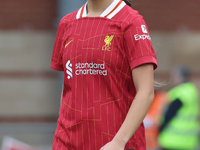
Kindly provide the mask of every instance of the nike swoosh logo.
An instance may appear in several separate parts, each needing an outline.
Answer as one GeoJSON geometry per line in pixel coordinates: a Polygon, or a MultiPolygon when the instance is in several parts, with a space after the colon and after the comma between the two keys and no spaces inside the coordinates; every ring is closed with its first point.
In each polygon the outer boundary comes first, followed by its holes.
{"type": "Polygon", "coordinates": [[[65,47],[66,48],[73,40],[72,40],[66,44],[65,47]]]}

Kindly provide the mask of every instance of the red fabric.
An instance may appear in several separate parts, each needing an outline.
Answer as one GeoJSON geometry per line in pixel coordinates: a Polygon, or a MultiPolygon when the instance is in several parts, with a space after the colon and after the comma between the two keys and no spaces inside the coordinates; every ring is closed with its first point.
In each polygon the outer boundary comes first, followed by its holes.
{"type": "MultiPolygon", "coordinates": [[[[120,12],[111,19],[97,17],[76,19],[76,15],[77,11],[64,17],[61,21],[58,30],[52,57],[51,67],[57,70],[64,70],[64,87],[62,99],[62,105],[59,112],[59,117],[53,143],[53,150],[98,150],[104,145],[112,139],[120,127],[125,118],[127,113],[136,93],[132,79],[131,70],[137,66],[146,63],[153,63],[156,69],[156,57],[150,41],[149,39],[141,39],[136,41],[134,36],[135,34],[148,35],[148,33],[143,33],[140,25],[146,25],[142,18],[138,13],[126,5],[120,12]],[[108,39],[110,36],[110,42],[108,39]],[[108,42],[106,43],[106,38],[108,42]]],[[[146,150],[144,128],[142,123],[133,136],[127,144],[126,149],[146,150]]]]}

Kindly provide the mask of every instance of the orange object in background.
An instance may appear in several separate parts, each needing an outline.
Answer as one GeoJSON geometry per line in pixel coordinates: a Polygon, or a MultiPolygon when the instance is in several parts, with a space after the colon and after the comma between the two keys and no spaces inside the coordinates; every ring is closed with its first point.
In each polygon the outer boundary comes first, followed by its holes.
{"type": "Polygon", "coordinates": [[[154,100],[144,120],[145,129],[146,141],[146,145],[148,150],[155,150],[159,147],[158,145],[157,138],[159,133],[158,129],[160,121],[162,117],[163,112],[163,108],[165,104],[165,102],[166,92],[164,91],[158,90],[160,91],[156,91],[155,94],[154,100]]]}

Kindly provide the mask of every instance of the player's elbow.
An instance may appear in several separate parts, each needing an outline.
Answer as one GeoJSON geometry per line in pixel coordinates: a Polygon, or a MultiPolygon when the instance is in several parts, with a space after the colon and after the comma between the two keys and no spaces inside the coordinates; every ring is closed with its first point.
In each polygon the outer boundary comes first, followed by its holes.
{"type": "Polygon", "coordinates": [[[145,90],[138,91],[138,95],[142,95],[140,96],[143,97],[142,99],[149,102],[150,103],[152,103],[154,99],[155,93],[154,95],[154,90],[150,90],[149,88],[149,90],[147,89],[145,90]]]}
{"type": "Polygon", "coordinates": [[[153,91],[149,93],[148,96],[149,97],[148,100],[152,103],[154,99],[155,93],[154,95],[154,91],[153,91]]]}

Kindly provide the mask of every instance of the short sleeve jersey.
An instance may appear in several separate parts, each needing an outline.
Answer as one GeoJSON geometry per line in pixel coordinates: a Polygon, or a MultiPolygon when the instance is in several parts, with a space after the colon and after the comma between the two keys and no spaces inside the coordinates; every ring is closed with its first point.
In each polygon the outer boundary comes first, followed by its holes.
{"type": "MultiPolygon", "coordinates": [[[[147,63],[152,63],[155,69],[157,67],[156,56],[151,43],[151,38],[146,24],[141,15],[120,0],[114,0],[112,4],[98,17],[87,17],[86,4],[76,11],[65,16],[60,23],[58,29],[52,56],[51,67],[59,71],[64,71],[64,82],[62,100],[62,104],[59,113],[59,118],[57,122],[57,127],[53,142],[53,150],[98,150],[107,143],[113,139],[123,122],[136,93],[132,77],[131,70],[140,65],[147,63]]],[[[126,145],[126,149],[146,150],[144,130],[143,122],[126,145]]]]}

